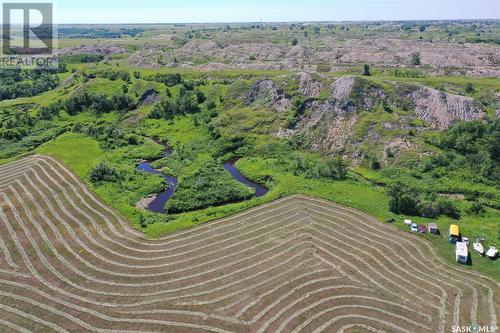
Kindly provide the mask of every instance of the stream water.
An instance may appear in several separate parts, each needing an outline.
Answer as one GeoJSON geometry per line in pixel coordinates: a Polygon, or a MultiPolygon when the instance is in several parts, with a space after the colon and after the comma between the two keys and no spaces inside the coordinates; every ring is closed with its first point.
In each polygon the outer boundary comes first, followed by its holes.
{"type": "Polygon", "coordinates": [[[255,189],[256,193],[256,197],[261,197],[267,194],[268,193],[268,189],[256,183],[251,181],[246,178],[239,172],[235,166],[236,162],[240,159],[238,158],[234,158],[229,160],[224,163],[224,169],[228,171],[233,177],[235,179],[244,185],[253,189],[255,189]]]}
{"type": "MultiPolygon", "coordinates": [[[[158,194],[153,201],[149,204],[148,209],[153,212],[158,213],[165,214],[165,206],[175,193],[178,182],[177,178],[164,174],[154,169],[152,166],[153,161],[147,161],[139,164],[136,171],[143,171],[152,174],[159,175],[164,178],[168,185],[168,189],[165,191],[158,194]]],[[[232,176],[236,180],[246,186],[254,189],[256,193],[256,197],[262,197],[268,193],[268,189],[247,179],[236,169],[235,165],[239,158],[234,158],[225,162],[223,166],[232,176]]],[[[167,149],[164,155],[169,157],[172,153],[172,150],[167,149]]]]}

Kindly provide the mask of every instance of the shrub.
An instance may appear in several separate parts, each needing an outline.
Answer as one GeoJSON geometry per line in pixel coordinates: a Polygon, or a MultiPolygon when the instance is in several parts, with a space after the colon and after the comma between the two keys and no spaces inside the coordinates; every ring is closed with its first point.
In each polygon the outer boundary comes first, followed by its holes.
{"type": "Polygon", "coordinates": [[[475,215],[480,216],[484,215],[486,212],[485,204],[482,202],[475,201],[475,203],[474,201],[469,209],[468,207],[467,213],[471,215],[475,215]]]}
{"type": "Polygon", "coordinates": [[[421,60],[420,53],[418,52],[416,52],[411,55],[411,60],[410,62],[412,66],[417,66],[421,65],[421,60]]]}
{"type": "Polygon", "coordinates": [[[59,56],[59,60],[62,62],[66,63],[70,63],[74,64],[79,63],[96,63],[101,61],[104,60],[104,56],[99,54],[76,54],[72,55],[63,55],[59,56]]]}
{"type": "Polygon", "coordinates": [[[469,81],[466,85],[465,90],[465,92],[469,94],[473,94],[475,91],[474,85],[470,82],[469,81]]]}
{"type": "Polygon", "coordinates": [[[297,38],[293,38],[291,42],[291,45],[294,46],[298,45],[298,39],[297,38]]]}
{"type": "Polygon", "coordinates": [[[102,162],[101,163],[95,166],[90,172],[89,178],[93,183],[106,182],[114,182],[118,180],[119,179],[119,175],[117,171],[110,167],[109,167],[106,163],[102,162]]]}
{"type": "Polygon", "coordinates": [[[335,158],[326,160],[317,160],[313,161],[307,160],[301,158],[297,158],[296,163],[296,173],[305,173],[306,178],[315,179],[321,179],[342,180],[346,179],[348,174],[347,163],[339,157],[335,158]]]}
{"type": "Polygon", "coordinates": [[[2,73],[0,76],[0,101],[2,100],[13,99],[23,97],[31,97],[40,94],[40,93],[54,89],[59,85],[59,80],[57,76],[43,73],[41,74],[30,70],[29,74],[22,72],[19,77],[15,76],[15,73],[9,77],[1,77],[2,73]]]}
{"type": "Polygon", "coordinates": [[[398,214],[415,215],[419,215],[419,205],[418,196],[415,191],[411,189],[400,183],[390,187],[389,192],[390,199],[389,204],[389,209],[393,212],[398,214]]]}
{"type": "Polygon", "coordinates": [[[419,208],[420,214],[422,217],[431,218],[436,218],[440,216],[441,215],[439,207],[435,202],[425,201],[419,203],[419,208]]]}
{"type": "Polygon", "coordinates": [[[363,67],[363,75],[366,76],[371,76],[370,67],[368,64],[365,64],[363,67]]]}
{"type": "Polygon", "coordinates": [[[182,76],[178,73],[171,74],[169,73],[164,74],[158,73],[148,78],[151,80],[157,82],[162,83],[169,87],[172,87],[183,83],[183,81],[182,76]]]}
{"type": "Polygon", "coordinates": [[[45,120],[49,120],[53,118],[54,117],[59,115],[61,109],[60,105],[58,103],[48,106],[41,107],[39,111],[38,112],[38,117],[41,119],[45,120]]]}
{"type": "Polygon", "coordinates": [[[438,200],[438,206],[440,214],[443,215],[456,219],[460,219],[460,213],[458,209],[454,204],[454,203],[448,200],[443,199],[439,199],[441,200],[438,200]]]}
{"type": "Polygon", "coordinates": [[[377,171],[375,170],[380,170],[381,168],[381,164],[378,160],[378,159],[374,157],[370,159],[370,165],[371,169],[377,171]]]}
{"type": "Polygon", "coordinates": [[[181,89],[180,94],[172,101],[168,96],[161,99],[155,106],[153,110],[150,114],[150,118],[157,119],[161,119],[172,120],[175,116],[179,115],[194,114],[200,111],[199,103],[204,102],[206,98],[204,94],[198,91],[194,92],[183,90],[181,89]]]}
{"type": "Polygon", "coordinates": [[[326,73],[331,71],[331,66],[328,64],[324,63],[322,64],[318,64],[317,67],[317,71],[320,72],[326,73]]]}
{"type": "Polygon", "coordinates": [[[457,207],[449,200],[442,198],[438,200],[425,200],[421,198],[421,193],[416,189],[399,182],[389,188],[388,193],[390,197],[389,204],[389,208],[393,213],[417,216],[429,218],[436,218],[443,215],[456,219],[460,219],[460,213],[457,207]]]}

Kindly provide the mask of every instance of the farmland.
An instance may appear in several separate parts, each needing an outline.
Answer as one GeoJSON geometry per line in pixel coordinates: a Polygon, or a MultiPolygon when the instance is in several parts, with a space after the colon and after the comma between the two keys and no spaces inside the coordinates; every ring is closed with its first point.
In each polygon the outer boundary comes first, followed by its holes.
{"type": "Polygon", "coordinates": [[[299,195],[291,196],[254,208],[243,213],[156,240],[149,239],[131,228],[128,222],[98,199],[76,176],[53,158],[34,155],[0,167],[0,245],[2,249],[0,277],[0,327],[2,332],[204,332],[318,332],[327,331],[450,332],[452,325],[493,324],[498,323],[500,288],[499,283],[476,273],[445,264],[426,240],[394,229],[361,212],[318,199],[299,195]]]}

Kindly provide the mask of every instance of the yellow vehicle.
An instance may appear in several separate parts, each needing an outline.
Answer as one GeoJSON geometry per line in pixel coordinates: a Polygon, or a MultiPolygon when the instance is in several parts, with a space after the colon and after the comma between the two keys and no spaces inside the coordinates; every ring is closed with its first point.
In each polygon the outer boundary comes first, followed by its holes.
{"type": "Polygon", "coordinates": [[[460,229],[458,225],[450,225],[449,240],[449,241],[451,244],[455,244],[460,241],[461,236],[460,233],[460,229]]]}

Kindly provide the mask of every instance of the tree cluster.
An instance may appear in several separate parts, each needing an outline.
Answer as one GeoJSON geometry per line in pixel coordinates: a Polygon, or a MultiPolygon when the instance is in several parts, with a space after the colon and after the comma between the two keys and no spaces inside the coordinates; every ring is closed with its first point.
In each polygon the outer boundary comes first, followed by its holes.
{"type": "Polygon", "coordinates": [[[200,91],[189,91],[184,88],[181,88],[178,96],[174,98],[167,96],[162,98],[155,106],[153,110],[150,114],[150,118],[171,120],[179,115],[194,114],[200,112],[200,108],[199,104],[203,103],[206,99],[204,94],[200,91]]]}

